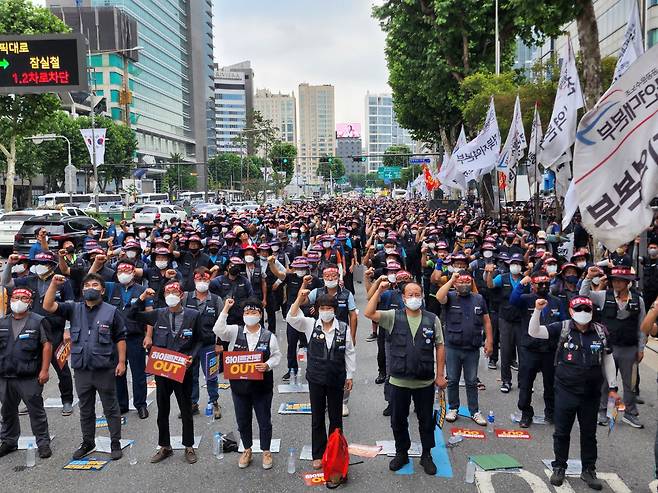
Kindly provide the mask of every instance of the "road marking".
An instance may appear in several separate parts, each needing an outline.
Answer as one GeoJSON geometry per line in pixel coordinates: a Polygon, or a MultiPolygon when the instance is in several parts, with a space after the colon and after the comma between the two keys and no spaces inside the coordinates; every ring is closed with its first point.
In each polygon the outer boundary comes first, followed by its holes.
{"type": "MultiPolygon", "coordinates": [[[[548,487],[541,478],[530,472],[522,469],[519,473],[514,473],[514,475],[523,479],[530,487],[534,493],[551,493],[548,487]]],[[[495,493],[495,489],[493,485],[492,478],[495,474],[500,473],[505,471],[476,471],[475,480],[479,493],[495,493]]]]}
{"type": "Polygon", "coordinates": [[[597,473],[597,477],[601,480],[607,482],[610,488],[616,493],[631,493],[631,491],[624,483],[617,474],[613,473],[597,473]]]}
{"type": "Polygon", "coordinates": [[[431,451],[432,458],[437,468],[436,476],[441,477],[453,478],[453,473],[449,456],[446,448],[443,434],[441,430],[435,427],[434,434],[435,442],[435,446],[431,451]]]}
{"type": "MultiPolygon", "coordinates": [[[[562,486],[554,486],[555,489],[557,493],[575,493],[573,489],[569,483],[565,480],[562,486]]],[[[549,479],[552,474],[552,471],[547,469],[543,469],[546,475],[549,479]]]]}
{"type": "Polygon", "coordinates": [[[649,484],[649,488],[651,492],[652,493],[658,493],[658,480],[654,480],[649,484]]]}

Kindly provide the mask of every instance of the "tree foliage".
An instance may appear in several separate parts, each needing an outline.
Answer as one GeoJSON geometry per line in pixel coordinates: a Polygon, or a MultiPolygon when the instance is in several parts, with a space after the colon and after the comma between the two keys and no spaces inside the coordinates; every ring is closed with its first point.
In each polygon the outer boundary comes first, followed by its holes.
{"type": "MultiPolygon", "coordinates": [[[[195,188],[196,184],[196,177],[190,174],[194,169],[193,164],[173,164],[167,166],[166,172],[162,180],[162,185],[163,189],[172,196],[176,196],[182,190],[191,190],[195,188]]],[[[178,153],[171,153],[169,159],[170,163],[180,163],[184,160],[182,154],[178,153]]]]}
{"type": "Polygon", "coordinates": [[[297,156],[297,147],[293,144],[288,142],[276,141],[269,151],[269,158],[272,164],[272,168],[276,171],[285,171],[287,178],[291,178],[295,170],[295,160],[297,156]]]}
{"type": "Polygon", "coordinates": [[[263,158],[249,157],[242,158],[238,154],[225,152],[219,153],[210,158],[208,164],[208,172],[211,183],[211,188],[216,189],[225,189],[230,187],[232,181],[234,189],[239,184],[246,184],[247,180],[247,167],[249,180],[263,179],[260,167],[263,158]]]}
{"type": "Polygon", "coordinates": [[[411,154],[411,149],[406,145],[392,145],[385,150],[383,158],[383,166],[394,166],[407,167],[409,164],[409,156],[397,156],[397,154],[411,154]]]}
{"type": "Polygon", "coordinates": [[[345,167],[343,162],[341,158],[337,157],[324,157],[320,159],[317,170],[318,176],[322,176],[327,181],[332,177],[334,181],[338,179],[345,175],[345,167]],[[331,159],[331,162],[328,160],[331,159]]]}

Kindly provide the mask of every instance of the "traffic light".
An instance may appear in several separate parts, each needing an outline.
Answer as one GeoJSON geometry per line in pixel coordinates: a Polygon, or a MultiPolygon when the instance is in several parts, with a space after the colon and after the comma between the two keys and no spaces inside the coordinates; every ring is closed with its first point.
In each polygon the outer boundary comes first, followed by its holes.
{"type": "Polygon", "coordinates": [[[333,157],[329,156],[328,159],[328,163],[331,164],[333,163],[333,157]]]}
{"type": "Polygon", "coordinates": [[[353,162],[365,162],[367,161],[367,157],[365,156],[353,156],[352,159],[353,162]]]}
{"type": "Polygon", "coordinates": [[[288,164],[289,161],[288,158],[284,157],[282,161],[283,163],[284,164],[288,164]]]}

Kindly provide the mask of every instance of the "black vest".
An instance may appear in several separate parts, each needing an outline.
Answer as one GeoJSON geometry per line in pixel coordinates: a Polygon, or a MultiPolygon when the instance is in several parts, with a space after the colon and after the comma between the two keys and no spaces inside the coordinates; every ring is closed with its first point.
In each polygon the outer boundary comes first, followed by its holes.
{"type": "MultiPolygon", "coordinates": [[[[273,371],[264,371],[263,380],[231,380],[230,385],[233,392],[243,395],[248,394],[267,394],[273,392],[273,371]]],[[[263,363],[269,359],[271,354],[270,345],[272,334],[268,329],[261,328],[260,337],[254,351],[258,351],[263,353],[263,363]]],[[[250,351],[247,341],[244,326],[240,326],[237,335],[233,351],[250,351]]]]}
{"type": "Polygon", "coordinates": [[[639,297],[637,293],[631,291],[626,310],[630,313],[628,318],[621,320],[617,318],[618,312],[618,306],[614,296],[614,291],[610,289],[606,291],[606,296],[604,306],[600,314],[600,321],[607,327],[609,334],[608,339],[610,344],[624,347],[637,346],[639,342],[638,329],[638,321],[640,308],[639,297]]]}
{"type": "Polygon", "coordinates": [[[334,338],[330,349],[328,350],[326,344],[325,335],[320,324],[316,324],[314,328],[308,344],[308,359],[306,375],[307,381],[314,384],[324,385],[336,388],[341,388],[345,385],[346,376],[345,353],[348,327],[346,323],[338,321],[338,326],[335,331],[334,338]]]}
{"type": "Polygon", "coordinates": [[[194,296],[194,290],[185,294],[183,306],[199,311],[201,319],[201,339],[204,346],[213,345],[216,341],[216,337],[213,331],[214,324],[218,318],[219,314],[217,310],[218,296],[212,293],[208,292],[206,301],[203,310],[199,310],[198,301],[194,296]]]}
{"type": "Polygon", "coordinates": [[[435,364],[434,360],[435,350],[435,325],[436,315],[422,309],[422,320],[413,340],[405,310],[396,310],[393,328],[390,334],[391,375],[397,378],[425,380],[435,379],[435,364]]]}
{"type": "Polygon", "coordinates": [[[169,308],[157,308],[158,318],[156,323],[153,327],[153,345],[189,355],[190,355],[195,345],[195,340],[198,339],[198,334],[194,334],[194,329],[199,312],[190,308],[184,307],[182,312],[176,314],[176,317],[183,317],[183,321],[179,331],[175,335],[172,331],[169,308]]]}
{"type": "MultiPolygon", "coordinates": [[[[34,293],[33,304],[31,310],[34,313],[48,318],[49,324],[52,334],[49,334],[49,339],[51,339],[54,345],[62,340],[64,328],[66,324],[66,320],[62,317],[54,313],[50,313],[44,310],[42,305],[44,296],[39,295],[38,284],[39,278],[35,275],[29,275],[26,279],[26,286],[34,293]]],[[[57,290],[55,298],[55,301],[62,302],[61,291],[57,290]]],[[[52,282],[52,277],[50,279],[52,282]]]]}
{"type": "MultiPolygon", "coordinates": [[[[523,317],[523,324],[520,336],[519,344],[523,347],[530,351],[546,353],[551,352],[555,352],[556,348],[555,343],[551,338],[545,339],[535,338],[529,335],[528,331],[530,319],[535,310],[534,306],[535,302],[539,297],[536,293],[531,293],[523,296],[527,302],[527,309],[523,317]]],[[[560,312],[560,304],[562,303],[560,299],[551,295],[547,295],[545,299],[549,302],[547,309],[543,310],[540,315],[540,324],[546,326],[561,321],[560,312]]]]}
{"type": "Polygon", "coordinates": [[[42,349],[40,339],[40,329],[44,317],[34,313],[29,313],[27,322],[15,340],[12,331],[12,316],[8,315],[0,319],[0,376],[4,378],[23,377],[36,377],[40,371],[42,359],[42,349]]]}
{"type": "Polygon", "coordinates": [[[498,312],[500,317],[506,321],[514,323],[521,322],[522,318],[522,311],[518,308],[510,303],[509,301],[513,288],[511,280],[511,275],[509,272],[502,275],[502,286],[500,290],[500,306],[498,312]]]}
{"type": "MultiPolygon", "coordinates": [[[[254,294],[258,299],[262,299],[263,294],[262,291],[262,278],[263,274],[261,269],[260,260],[256,259],[254,263],[254,269],[251,275],[251,283],[254,294]]],[[[245,276],[247,275],[245,272],[245,276]]]]}
{"type": "Polygon", "coordinates": [[[303,278],[298,277],[295,273],[288,275],[286,280],[287,292],[287,303],[290,307],[295,301],[303,283],[303,278]]]}
{"type": "Polygon", "coordinates": [[[112,339],[111,329],[116,311],[116,307],[104,302],[93,309],[93,317],[89,310],[84,302],[78,302],[74,305],[71,320],[70,333],[72,342],[71,349],[71,365],[72,369],[99,370],[113,368],[117,365],[118,359],[116,347],[112,339]]]}
{"type": "MultiPolygon", "coordinates": [[[[348,304],[350,292],[346,289],[338,287],[336,297],[338,303],[338,307],[335,315],[338,320],[346,324],[349,324],[349,309],[348,304]]],[[[328,288],[325,286],[323,289],[322,294],[328,295],[328,288]]]]}
{"type": "Polygon", "coordinates": [[[473,324],[465,323],[464,318],[464,309],[461,304],[460,296],[455,293],[449,293],[446,314],[446,320],[445,339],[446,345],[467,349],[474,349],[482,346],[483,338],[483,309],[477,298],[483,299],[480,294],[472,294],[468,297],[472,298],[473,303],[468,305],[469,310],[472,308],[474,312],[472,316],[473,324]]]}
{"type": "Polygon", "coordinates": [[[644,269],[643,271],[644,279],[644,291],[658,291],[658,259],[646,258],[643,265],[644,269]]]}
{"type": "MultiPolygon", "coordinates": [[[[130,298],[127,305],[124,302],[121,289],[122,287],[119,283],[115,283],[111,296],[109,299],[109,303],[114,306],[123,314],[127,312],[131,305],[145,290],[143,286],[136,284],[131,285],[129,289],[130,294],[130,298]]],[[[134,320],[124,317],[127,333],[127,335],[140,336],[145,336],[145,327],[134,320]]]]}

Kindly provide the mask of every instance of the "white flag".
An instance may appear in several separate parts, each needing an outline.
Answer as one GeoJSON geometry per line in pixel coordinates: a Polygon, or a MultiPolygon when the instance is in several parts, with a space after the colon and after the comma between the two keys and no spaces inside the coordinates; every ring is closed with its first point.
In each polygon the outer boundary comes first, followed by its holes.
{"type": "Polygon", "coordinates": [[[597,103],[581,120],[578,129],[574,155],[574,176],[576,192],[584,226],[610,250],[633,239],[651,224],[654,214],[649,202],[658,195],[658,86],[658,45],[639,57],[628,69],[608,90],[597,103]]]}
{"type": "Polygon", "coordinates": [[[540,152],[540,144],[543,138],[543,134],[540,117],[537,104],[535,106],[532,129],[531,131],[530,144],[526,161],[530,185],[531,187],[542,182],[542,171],[537,160],[538,153],[540,152]]]}
{"type": "Polygon", "coordinates": [[[523,150],[527,148],[527,144],[523,124],[519,96],[517,95],[514,107],[514,111],[510,127],[505,144],[500,154],[497,166],[497,171],[504,173],[509,178],[511,172],[515,174],[515,169],[523,154],[523,150]]]}
{"type": "MultiPolygon", "coordinates": [[[[461,171],[457,168],[457,164],[454,158],[458,151],[467,144],[467,141],[463,124],[460,133],[456,143],[451,157],[446,161],[444,161],[446,169],[446,173],[444,177],[446,186],[464,191],[468,189],[467,184],[469,180],[467,173],[461,171]]],[[[448,155],[444,155],[444,159],[446,159],[448,155]]]]}
{"type": "Polygon", "coordinates": [[[570,151],[566,152],[552,168],[555,173],[555,190],[557,197],[563,198],[566,197],[570,182],[572,178],[571,169],[571,164],[572,156],[570,151]]]}
{"type": "Polygon", "coordinates": [[[496,167],[500,152],[500,147],[501,139],[495,111],[494,100],[492,96],[486,118],[482,129],[476,137],[453,154],[453,158],[456,163],[459,170],[463,172],[482,170],[490,171],[496,167]]]}
{"type": "Polygon", "coordinates": [[[640,21],[637,0],[632,0],[632,7],[625,34],[623,43],[619,53],[617,62],[613,78],[613,83],[621,77],[635,60],[644,53],[644,48],[642,34],[642,28],[640,21]]]}
{"type": "Polygon", "coordinates": [[[94,165],[93,153],[95,148],[95,162],[96,166],[104,164],[105,142],[106,128],[96,128],[90,129],[79,129],[82,135],[88,149],[90,156],[90,162],[94,165]]]}
{"type": "Polygon", "coordinates": [[[584,103],[572,48],[569,41],[566,47],[566,55],[563,62],[551,119],[540,146],[539,162],[546,167],[554,166],[557,161],[574,142],[577,125],[577,110],[583,107],[584,103]]]}

